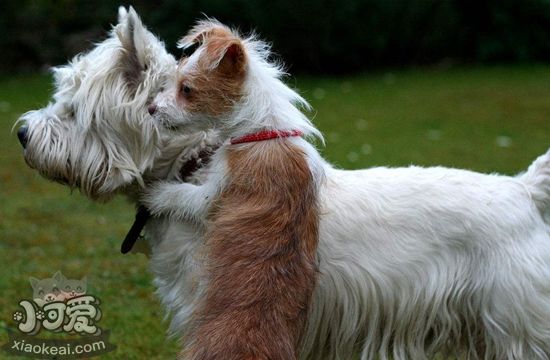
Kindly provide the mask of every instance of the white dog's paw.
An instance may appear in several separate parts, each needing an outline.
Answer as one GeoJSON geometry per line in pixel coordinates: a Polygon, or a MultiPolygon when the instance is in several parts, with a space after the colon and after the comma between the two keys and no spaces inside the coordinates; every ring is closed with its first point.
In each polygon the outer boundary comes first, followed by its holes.
{"type": "Polygon", "coordinates": [[[179,183],[160,181],[150,185],[145,191],[141,197],[141,202],[150,212],[153,216],[167,216],[173,219],[196,222],[198,224],[202,224],[205,217],[205,211],[208,207],[208,197],[205,198],[201,187],[187,183],[179,183]]]}
{"type": "Polygon", "coordinates": [[[217,148],[220,144],[220,135],[218,130],[206,130],[204,134],[203,147],[205,148],[212,149],[217,148]]]}
{"type": "Polygon", "coordinates": [[[178,198],[179,185],[181,184],[161,181],[153,184],[146,189],[141,197],[141,202],[150,212],[153,216],[170,215],[177,211],[178,206],[177,201],[174,200],[178,198]]]}

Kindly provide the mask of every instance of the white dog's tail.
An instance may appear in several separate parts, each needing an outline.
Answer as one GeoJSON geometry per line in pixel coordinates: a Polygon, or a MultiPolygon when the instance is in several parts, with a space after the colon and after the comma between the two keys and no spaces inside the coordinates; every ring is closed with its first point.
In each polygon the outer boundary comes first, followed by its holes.
{"type": "Polygon", "coordinates": [[[520,179],[526,184],[536,205],[546,219],[550,221],[550,149],[547,153],[539,157],[533,162],[525,173],[521,175],[520,179]]]}

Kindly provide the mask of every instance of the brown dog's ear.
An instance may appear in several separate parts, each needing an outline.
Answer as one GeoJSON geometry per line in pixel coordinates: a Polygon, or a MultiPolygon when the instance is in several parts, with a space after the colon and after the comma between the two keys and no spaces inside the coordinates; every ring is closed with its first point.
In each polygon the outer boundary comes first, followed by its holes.
{"type": "Polygon", "coordinates": [[[220,71],[227,75],[233,76],[238,75],[243,75],[246,69],[247,60],[245,50],[243,44],[238,40],[233,40],[223,45],[225,46],[221,50],[221,54],[218,59],[216,68],[220,71]]]}

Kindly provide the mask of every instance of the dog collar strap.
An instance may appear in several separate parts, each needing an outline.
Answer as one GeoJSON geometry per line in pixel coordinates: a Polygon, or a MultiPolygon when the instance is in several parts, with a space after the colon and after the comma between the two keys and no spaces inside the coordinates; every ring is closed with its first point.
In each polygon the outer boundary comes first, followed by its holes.
{"type": "Polygon", "coordinates": [[[135,220],[131,228],[125,238],[121,246],[121,253],[124,254],[128,253],[132,248],[135,243],[139,237],[141,232],[150,216],[150,214],[146,208],[142,206],[139,206],[136,213],[135,220]]]}
{"type": "Polygon", "coordinates": [[[302,131],[298,130],[267,130],[261,131],[256,133],[248,134],[241,137],[231,139],[230,142],[231,145],[253,142],[268,140],[278,138],[284,138],[288,137],[301,136],[303,135],[302,131]]]}

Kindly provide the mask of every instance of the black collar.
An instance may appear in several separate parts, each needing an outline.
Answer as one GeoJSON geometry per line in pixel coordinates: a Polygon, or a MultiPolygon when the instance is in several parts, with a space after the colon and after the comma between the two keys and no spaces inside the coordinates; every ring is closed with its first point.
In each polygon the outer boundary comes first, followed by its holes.
{"type": "MultiPolygon", "coordinates": [[[[141,233],[151,215],[147,209],[140,204],[137,208],[134,222],[122,243],[121,248],[121,253],[124,254],[130,252],[141,233]]],[[[190,160],[184,164],[180,170],[180,178],[185,182],[196,171],[206,165],[207,165],[215,149],[201,151],[196,158],[190,160]]]]}

